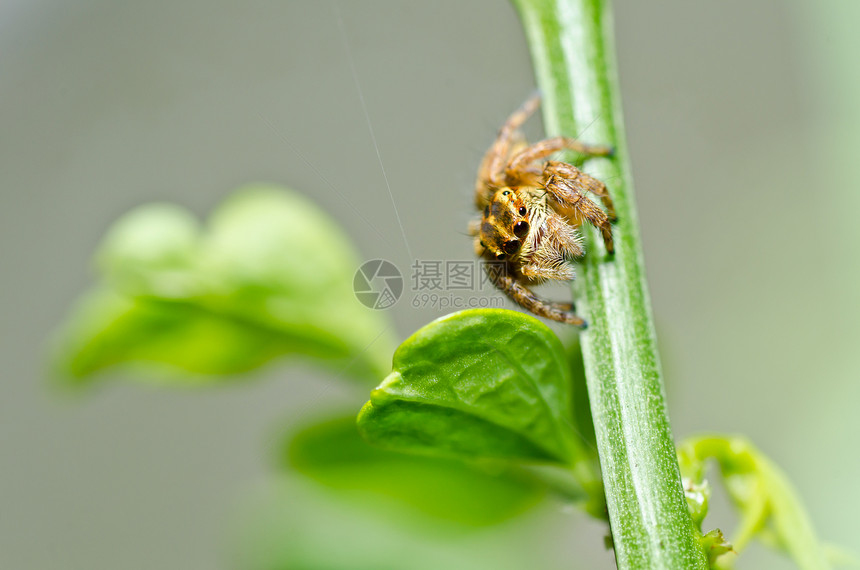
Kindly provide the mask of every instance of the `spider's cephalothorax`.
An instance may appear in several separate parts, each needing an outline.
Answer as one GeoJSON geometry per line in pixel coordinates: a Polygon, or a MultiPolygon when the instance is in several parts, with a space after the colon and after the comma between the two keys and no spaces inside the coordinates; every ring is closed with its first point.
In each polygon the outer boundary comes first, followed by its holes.
{"type": "Polygon", "coordinates": [[[501,129],[495,142],[484,156],[476,184],[476,204],[482,216],[469,227],[475,238],[476,254],[497,264],[488,274],[495,285],[521,306],[540,316],[582,327],[586,326],[585,321],[573,313],[573,304],[545,301],[535,296],[526,285],[541,283],[547,279],[570,280],[575,276],[571,260],[585,254],[577,228],[584,220],[601,230],[607,253],[614,252],[611,223],[615,218],[612,202],[604,184],[570,164],[545,159],[557,151],[569,149],[588,155],[606,156],[612,153],[610,147],[585,145],[573,139],[558,136],[527,146],[518,129],[539,104],[539,98],[535,95],[513,114],[501,129]],[[586,196],[587,191],[600,197],[606,212],[586,196]]]}

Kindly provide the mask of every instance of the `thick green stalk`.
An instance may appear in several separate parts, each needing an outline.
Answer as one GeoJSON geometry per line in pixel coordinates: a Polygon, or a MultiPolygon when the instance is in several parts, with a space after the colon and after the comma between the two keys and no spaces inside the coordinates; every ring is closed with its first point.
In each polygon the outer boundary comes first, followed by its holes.
{"type": "Polygon", "coordinates": [[[685,499],[668,417],[645,276],[628,159],[623,130],[613,45],[611,13],[608,0],[514,0],[522,17],[544,101],[543,114],[549,135],[580,136],[586,142],[615,145],[616,153],[612,159],[594,159],[586,169],[607,183],[616,205],[618,221],[614,228],[616,255],[608,257],[596,232],[586,230],[588,250],[576,288],[579,311],[591,324],[580,338],[618,567],[622,569],[664,568],[669,569],[708,568],[706,556],[699,544],[685,499]]]}

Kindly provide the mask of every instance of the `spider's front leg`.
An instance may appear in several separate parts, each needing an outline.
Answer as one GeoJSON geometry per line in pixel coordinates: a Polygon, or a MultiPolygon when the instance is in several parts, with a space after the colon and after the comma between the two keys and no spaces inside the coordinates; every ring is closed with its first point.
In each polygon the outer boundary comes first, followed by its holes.
{"type": "Polygon", "coordinates": [[[559,322],[576,326],[584,330],[587,326],[586,321],[572,312],[573,305],[569,303],[559,303],[543,300],[536,296],[532,291],[504,272],[490,271],[488,268],[487,273],[494,285],[502,291],[511,299],[524,308],[539,316],[559,322]]]}
{"type": "MultiPolygon", "coordinates": [[[[547,171],[547,178],[544,186],[552,198],[552,200],[564,208],[570,209],[601,231],[606,250],[610,254],[614,253],[614,245],[610,216],[582,193],[583,188],[582,177],[571,179],[551,173],[549,165],[547,171]]],[[[592,180],[596,180],[580,172],[582,176],[592,180]]],[[[574,167],[564,164],[568,167],[574,167]]]]}
{"type": "Polygon", "coordinates": [[[592,193],[600,198],[606,209],[610,222],[616,221],[616,215],[614,205],[607,188],[603,182],[583,172],[577,168],[567,163],[556,161],[548,161],[545,166],[543,175],[548,176],[554,174],[559,176],[574,184],[581,189],[592,193]]]}
{"type": "Polygon", "coordinates": [[[513,154],[505,169],[505,179],[508,186],[519,186],[524,185],[537,186],[541,180],[543,168],[537,168],[532,164],[559,151],[571,150],[587,156],[611,156],[614,148],[606,146],[585,144],[575,139],[564,137],[553,137],[533,144],[513,154]]]}

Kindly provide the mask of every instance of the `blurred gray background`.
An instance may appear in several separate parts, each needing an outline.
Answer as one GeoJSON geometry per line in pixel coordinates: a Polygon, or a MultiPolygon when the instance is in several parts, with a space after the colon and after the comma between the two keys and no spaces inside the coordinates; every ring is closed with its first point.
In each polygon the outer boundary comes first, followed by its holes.
{"type": "MultiPolygon", "coordinates": [[[[394,211],[399,213],[413,257],[421,259],[471,259],[471,246],[464,234],[476,164],[501,122],[534,88],[527,49],[515,12],[507,2],[340,2],[342,29],[330,2],[266,2],[5,0],[0,6],[0,244],[2,296],[0,402],[0,567],[9,569],[210,568],[228,567],[235,514],[244,496],[271,472],[268,441],[275,428],[313,416],[316,406],[355,402],[357,395],[309,365],[280,362],[255,375],[258,380],[209,390],[166,390],[119,381],[74,399],[57,393],[48,384],[45,362],[49,336],[91,281],[90,256],[109,223],[134,205],[154,200],[174,200],[204,215],[241,183],[260,180],[281,182],[306,194],[344,226],[364,258],[389,258],[406,271],[411,264],[394,211]],[[352,59],[396,204],[389,197],[350,66],[352,59]],[[357,216],[323,178],[357,205],[357,216]]],[[[744,433],[785,468],[800,491],[821,537],[844,546],[856,544],[855,514],[860,507],[858,438],[860,283],[860,193],[852,171],[860,143],[860,38],[853,29],[860,15],[857,2],[733,1],[716,3],[616,0],[615,7],[623,98],[651,291],[668,385],[671,420],[677,437],[708,430],[744,433]]],[[[565,567],[607,568],[598,526],[577,515],[558,513],[545,540],[565,567]]],[[[401,303],[392,312],[401,338],[442,313],[401,303]]],[[[741,558],[740,568],[791,568],[788,560],[757,547],[741,558]]]]}

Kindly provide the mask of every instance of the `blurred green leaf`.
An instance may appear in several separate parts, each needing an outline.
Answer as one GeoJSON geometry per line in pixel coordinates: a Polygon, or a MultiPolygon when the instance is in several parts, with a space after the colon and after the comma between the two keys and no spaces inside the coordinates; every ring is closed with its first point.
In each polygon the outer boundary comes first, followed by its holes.
{"type": "Polygon", "coordinates": [[[285,467],[291,467],[325,485],[337,489],[392,497],[426,514],[472,526],[494,524],[518,514],[532,506],[545,495],[545,485],[533,477],[496,465],[470,464],[452,459],[410,455],[377,448],[366,443],[357,432],[354,415],[309,426],[289,437],[282,446],[281,464],[285,467]]]}
{"type": "Polygon", "coordinates": [[[220,376],[251,370],[281,355],[298,354],[317,358],[339,372],[366,379],[378,379],[387,369],[392,346],[390,326],[381,313],[362,306],[355,298],[351,285],[359,262],[348,240],[331,220],[302,196],[271,185],[254,185],[239,190],[215,211],[204,229],[187,210],[167,203],[141,206],[117,221],[107,234],[96,257],[103,282],[77,307],[61,335],[59,365],[77,383],[87,383],[95,373],[111,366],[123,365],[172,374],[171,382],[199,383],[213,380],[195,375],[220,376]]]}
{"type": "Polygon", "coordinates": [[[393,371],[371,395],[371,399],[360,412],[358,422],[361,433],[368,441],[391,449],[470,459],[485,458],[552,462],[569,466],[584,456],[581,441],[575,433],[571,410],[571,378],[563,347],[552,331],[533,317],[514,311],[486,309],[459,312],[436,320],[416,332],[399,347],[394,356],[393,371]]]}
{"type": "Polygon", "coordinates": [[[203,277],[196,270],[202,244],[204,230],[192,213],[177,205],[165,203],[155,203],[141,206],[128,212],[113,224],[104,237],[96,254],[96,263],[106,282],[119,292],[132,296],[147,296],[171,299],[188,298],[200,292],[204,285],[201,281],[203,277]]]}
{"type": "Polygon", "coordinates": [[[274,484],[258,490],[247,506],[240,534],[239,549],[231,567],[246,570],[465,570],[520,570],[524,568],[558,568],[550,559],[551,548],[542,547],[540,529],[514,523],[494,527],[493,532],[463,533],[462,527],[433,517],[426,517],[412,509],[405,510],[385,499],[366,494],[346,496],[321,487],[308,480],[284,476],[274,484]]]}
{"type": "MultiPolygon", "coordinates": [[[[830,568],[825,548],[816,536],[808,516],[797,493],[781,470],[745,438],[738,436],[705,435],[687,439],[679,448],[679,465],[688,487],[705,485],[706,460],[713,459],[719,464],[726,488],[740,515],[740,523],[732,541],[735,551],[739,552],[755,537],[772,546],[786,551],[803,570],[830,568]]],[[[716,566],[726,568],[732,566],[735,556],[719,558],[716,566]]],[[[699,521],[706,514],[707,502],[705,499],[700,517],[699,521]]]]}
{"type": "Polygon", "coordinates": [[[573,419],[576,431],[585,445],[585,451],[597,459],[597,444],[587,387],[583,357],[578,335],[567,340],[565,349],[571,375],[573,419]]]}

